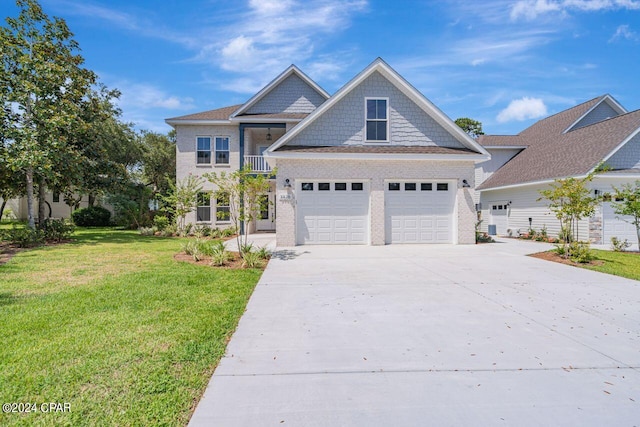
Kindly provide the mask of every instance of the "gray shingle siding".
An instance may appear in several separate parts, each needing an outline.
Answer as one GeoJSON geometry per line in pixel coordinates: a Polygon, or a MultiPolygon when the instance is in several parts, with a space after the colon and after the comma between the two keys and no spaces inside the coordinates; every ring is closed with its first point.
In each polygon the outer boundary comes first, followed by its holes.
{"type": "Polygon", "coordinates": [[[640,134],[638,134],[617,151],[606,163],[608,165],[613,169],[633,169],[640,168],[640,134]]]}
{"type": "Polygon", "coordinates": [[[599,122],[608,118],[614,117],[620,115],[606,102],[602,102],[577,123],[572,129],[573,130],[587,126],[599,122]]]}
{"type": "Polygon", "coordinates": [[[378,72],[376,71],[292,140],[290,145],[309,145],[314,146],[363,144],[365,120],[364,113],[365,97],[374,97],[389,98],[390,116],[390,143],[397,145],[426,145],[459,148],[465,148],[460,142],[378,72]]]}
{"type": "Polygon", "coordinates": [[[288,113],[310,113],[324,102],[325,98],[318,93],[299,77],[294,74],[287,78],[248,110],[246,114],[288,113]]]}

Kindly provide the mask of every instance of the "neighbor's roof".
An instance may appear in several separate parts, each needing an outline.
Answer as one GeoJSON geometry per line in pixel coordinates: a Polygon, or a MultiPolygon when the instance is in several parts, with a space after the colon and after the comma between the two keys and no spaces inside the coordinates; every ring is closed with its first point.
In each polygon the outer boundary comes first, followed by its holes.
{"type": "Polygon", "coordinates": [[[501,136],[484,136],[478,140],[483,146],[528,146],[477,188],[481,190],[555,179],[564,177],[585,175],[592,170],[640,127],[640,110],[624,114],[564,133],[577,120],[608,95],[604,95],[551,116],[537,122],[519,134],[511,137],[501,136]]]}
{"type": "Polygon", "coordinates": [[[228,120],[231,114],[239,108],[243,104],[235,105],[216,109],[192,114],[183,116],[166,119],[167,121],[180,120],[228,120]]]}

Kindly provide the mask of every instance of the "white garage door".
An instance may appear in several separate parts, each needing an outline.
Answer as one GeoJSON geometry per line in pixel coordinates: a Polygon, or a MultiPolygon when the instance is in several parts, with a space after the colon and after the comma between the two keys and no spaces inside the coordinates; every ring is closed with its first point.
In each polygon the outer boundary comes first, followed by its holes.
{"type": "Polygon", "coordinates": [[[313,181],[297,180],[297,236],[296,240],[298,244],[368,244],[369,214],[369,183],[361,181],[356,182],[342,181],[313,181]]]}
{"type": "Polygon", "coordinates": [[[637,244],[637,236],[635,226],[623,220],[622,217],[630,221],[632,217],[625,217],[615,214],[614,210],[611,203],[605,202],[603,205],[603,244],[609,244],[613,236],[617,237],[619,240],[623,241],[626,239],[633,244],[637,244]]]}
{"type": "Polygon", "coordinates": [[[453,218],[455,195],[455,185],[451,182],[439,181],[427,182],[386,182],[385,187],[385,226],[387,243],[453,243],[453,218]]]}

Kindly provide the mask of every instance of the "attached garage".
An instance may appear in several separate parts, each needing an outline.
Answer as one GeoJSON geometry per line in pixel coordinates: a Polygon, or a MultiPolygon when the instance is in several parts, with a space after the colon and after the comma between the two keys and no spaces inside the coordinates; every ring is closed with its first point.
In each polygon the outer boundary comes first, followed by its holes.
{"type": "Polygon", "coordinates": [[[454,211],[456,186],[453,181],[389,181],[385,183],[385,221],[386,243],[454,243],[454,211]]]}
{"type": "Polygon", "coordinates": [[[497,235],[502,236],[507,234],[509,205],[508,202],[499,201],[497,202],[489,202],[490,216],[489,225],[495,225],[495,230],[497,235]]]}
{"type": "MultiPolygon", "coordinates": [[[[604,202],[602,206],[603,218],[603,243],[606,244],[610,243],[612,237],[616,237],[622,241],[627,240],[633,244],[637,243],[637,238],[636,229],[634,225],[623,220],[621,216],[616,214],[610,202],[604,202]]],[[[626,219],[632,219],[629,217],[623,217],[626,219]]]]}
{"type": "Polygon", "coordinates": [[[297,244],[369,244],[369,199],[370,187],[369,182],[361,181],[315,181],[302,179],[297,181],[296,185],[297,201],[297,230],[296,235],[297,244]]]}

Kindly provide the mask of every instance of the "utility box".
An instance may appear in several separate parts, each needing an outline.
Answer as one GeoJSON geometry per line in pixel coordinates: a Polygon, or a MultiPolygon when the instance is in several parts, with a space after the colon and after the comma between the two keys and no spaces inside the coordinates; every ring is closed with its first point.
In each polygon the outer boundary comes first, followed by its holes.
{"type": "Polygon", "coordinates": [[[492,236],[495,236],[497,234],[496,229],[496,225],[488,225],[488,234],[492,236]]]}

